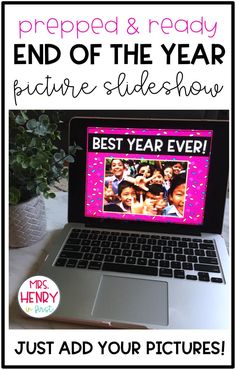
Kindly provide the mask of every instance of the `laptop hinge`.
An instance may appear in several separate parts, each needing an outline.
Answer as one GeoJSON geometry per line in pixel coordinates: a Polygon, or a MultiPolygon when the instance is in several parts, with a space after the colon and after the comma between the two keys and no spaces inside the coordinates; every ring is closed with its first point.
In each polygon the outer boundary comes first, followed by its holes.
{"type": "Polygon", "coordinates": [[[130,222],[114,223],[109,223],[107,219],[104,223],[102,219],[100,222],[93,222],[93,221],[85,223],[85,227],[90,228],[97,228],[119,230],[123,230],[133,232],[149,232],[157,234],[159,233],[168,234],[190,235],[195,236],[201,236],[201,231],[197,230],[194,226],[184,230],[177,225],[172,225],[171,231],[164,227],[158,225],[158,229],[156,225],[155,224],[155,228],[151,225],[145,224],[145,226],[142,222],[142,228],[140,228],[140,225],[132,224],[132,226],[130,222]]]}

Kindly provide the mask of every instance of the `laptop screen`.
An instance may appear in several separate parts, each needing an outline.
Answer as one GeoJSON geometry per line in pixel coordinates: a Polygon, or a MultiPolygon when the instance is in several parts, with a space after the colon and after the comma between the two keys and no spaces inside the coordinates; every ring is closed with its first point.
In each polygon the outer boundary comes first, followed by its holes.
{"type": "Polygon", "coordinates": [[[85,208],[84,212],[86,217],[119,220],[129,220],[145,222],[169,223],[191,225],[203,225],[204,215],[213,130],[202,130],[163,128],[153,129],[143,128],[87,127],[87,135],[85,208]]]}

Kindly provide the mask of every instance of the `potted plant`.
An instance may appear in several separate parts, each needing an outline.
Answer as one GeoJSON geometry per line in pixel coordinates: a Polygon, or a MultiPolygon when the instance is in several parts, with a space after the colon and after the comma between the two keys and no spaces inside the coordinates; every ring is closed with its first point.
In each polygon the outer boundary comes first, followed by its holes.
{"type": "Polygon", "coordinates": [[[9,113],[9,222],[9,243],[11,247],[20,247],[30,245],[34,243],[45,235],[46,229],[46,218],[44,201],[43,197],[48,198],[53,198],[57,195],[51,190],[51,186],[62,178],[67,177],[68,169],[65,162],[74,162],[73,156],[76,151],[76,146],[70,147],[68,154],[62,149],[58,149],[58,143],[61,138],[60,131],[58,129],[58,122],[50,122],[49,115],[41,111],[21,111],[17,112],[11,111],[9,113]]]}

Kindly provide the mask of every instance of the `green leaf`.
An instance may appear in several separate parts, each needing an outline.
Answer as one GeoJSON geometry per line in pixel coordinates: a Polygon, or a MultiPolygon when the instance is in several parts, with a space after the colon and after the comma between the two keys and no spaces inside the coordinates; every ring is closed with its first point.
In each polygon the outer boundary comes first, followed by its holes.
{"type": "Polygon", "coordinates": [[[21,114],[25,121],[26,122],[28,120],[27,111],[22,111],[21,109],[21,114]]]}
{"type": "Polygon", "coordinates": [[[15,205],[19,203],[21,195],[20,190],[15,187],[10,187],[9,192],[9,202],[11,205],[15,205]]]}
{"type": "Polygon", "coordinates": [[[55,161],[59,161],[63,158],[61,153],[59,152],[58,152],[53,155],[55,156],[53,156],[55,161]]]}
{"type": "Polygon", "coordinates": [[[73,156],[72,155],[68,155],[65,157],[65,161],[69,162],[70,163],[74,163],[74,161],[75,161],[73,156]]]}
{"type": "Polygon", "coordinates": [[[19,164],[23,162],[24,160],[24,155],[20,154],[17,154],[16,159],[17,163],[19,163],[19,164]]]}
{"type": "Polygon", "coordinates": [[[30,167],[35,168],[35,169],[38,168],[39,164],[39,161],[35,158],[31,158],[30,163],[30,167]]]}
{"type": "Polygon", "coordinates": [[[51,198],[55,198],[56,196],[56,194],[52,192],[48,193],[48,196],[51,198]]]}
{"type": "Polygon", "coordinates": [[[44,114],[42,114],[41,116],[40,114],[38,121],[39,119],[39,122],[46,126],[50,123],[50,121],[48,115],[44,114]]]}
{"type": "Polygon", "coordinates": [[[15,122],[19,125],[24,125],[26,121],[22,115],[20,114],[18,114],[15,119],[15,122]]]}
{"type": "Polygon", "coordinates": [[[25,158],[23,159],[21,164],[23,169],[25,169],[29,167],[30,160],[27,158],[25,158]]]}
{"type": "Polygon", "coordinates": [[[36,129],[38,125],[38,122],[34,119],[30,119],[26,124],[27,129],[31,131],[32,131],[36,129]]]}

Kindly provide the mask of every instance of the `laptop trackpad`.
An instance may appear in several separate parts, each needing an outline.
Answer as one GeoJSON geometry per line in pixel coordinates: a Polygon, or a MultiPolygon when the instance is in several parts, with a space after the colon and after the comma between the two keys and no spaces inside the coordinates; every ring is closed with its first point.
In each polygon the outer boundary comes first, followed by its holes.
{"type": "Polygon", "coordinates": [[[160,325],[168,325],[168,284],[164,282],[149,280],[124,277],[119,277],[107,275],[103,275],[102,280],[99,287],[92,314],[95,317],[102,320],[111,321],[117,321],[133,323],[160,325]]]}

